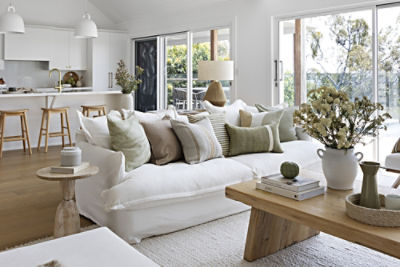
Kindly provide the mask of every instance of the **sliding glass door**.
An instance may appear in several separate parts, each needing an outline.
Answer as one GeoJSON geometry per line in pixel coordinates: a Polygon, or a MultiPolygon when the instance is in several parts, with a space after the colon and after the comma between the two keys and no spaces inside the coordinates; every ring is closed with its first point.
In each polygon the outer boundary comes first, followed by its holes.
{"type": "Polygon", "coordinates": [[[365,96],[374,101],[383,104],[386,110],[392,115],[393,119],[387,121],[388,131],[382,131],[378,138],[367,140],[367,145],[356,148],[363,151],[367,159],[381,160],[391,152],[392,146],[399,137],[400,129],[399,122],[400,104],[399,100],[400,90],[400,6],[386,5],[348,12],[342,12],[298,18],[283,19],[278,22],[279,40],[279,52],[275,61],[276,73],[276,85],[280,102],[284,102],[290,105],[298,105],[303,102],[307,102],[307,92],[312,89],[327,86],[346,91],[352,99],[365,96]]]}

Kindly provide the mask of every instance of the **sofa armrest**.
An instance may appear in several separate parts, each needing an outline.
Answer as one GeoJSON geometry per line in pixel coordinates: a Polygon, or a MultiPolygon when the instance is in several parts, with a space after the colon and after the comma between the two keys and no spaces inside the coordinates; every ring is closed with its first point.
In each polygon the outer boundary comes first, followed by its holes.
{"type": "Polygon", "coordinates": [[[309,141],[311,141],[312,137],[307,134],[303,128],[297,126],[295,127],[296,133],[297,138],[298,136],[298,140],[309,141]]]}
{"type": "Polygon", "coordinates": [[[118,152],[107,149],[97,146],[92,145],[86,142],[77,142],[77,146],[82,150],[82,162],[88,162],[92,165],[99,167],[99,173],[93,177],[92,181],[96,182],[98,186],[104,190],[108,189],[122,182],[125,175],[125,158],[122,152],[118,152]]]}

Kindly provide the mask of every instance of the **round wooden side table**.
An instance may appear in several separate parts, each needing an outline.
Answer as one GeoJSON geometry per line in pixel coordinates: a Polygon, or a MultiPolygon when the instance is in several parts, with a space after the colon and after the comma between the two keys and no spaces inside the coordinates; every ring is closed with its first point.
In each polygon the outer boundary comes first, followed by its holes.
{"type": "Polygon", "coordinates": [[[55,217],[54,233],[54,237],[61,237],[80,232],[80,219],[79,214],[75,200],[75,180],[80,179],[86,178],[97,174],[99,170],[97,166],[89,166],[89,167],[78,172],[74,174],[67,174],[53,173],[50,171],[51,167],[44,168],[37,171],[36,175],[40,178],[49,181],[59,181],[62,188],[63,195],[63,199],[59,205],[58,205],[55,217]]]}

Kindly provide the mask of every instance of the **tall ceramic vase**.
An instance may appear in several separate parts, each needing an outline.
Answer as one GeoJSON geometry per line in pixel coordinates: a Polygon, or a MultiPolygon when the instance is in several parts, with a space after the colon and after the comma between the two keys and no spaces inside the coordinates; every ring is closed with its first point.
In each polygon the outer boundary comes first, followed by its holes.
{"type": "Polygon", "coordinates": [[[349,190],[353,188],[353,184],[355,179],[357,175],[358,168],[358,164],[362,159],[364,155],[360,152],[354,153],[354,149],[334,149],[326,147],[325,146],[325,150],[319,148],[317,151],[318,156],[322,159],[322,167],[324,175],[327,181],[327,186],[332,189],[341,190],[349,190]]]}
{"type": "Polygon", "coordinates": [[[359,164],[363,172],[362,190],[360,198],[360,205],[364,207],[375,209],[380,209],[381,206],[377,186],[377,173],[380,167],[380,163],[364,161],[359,164]]]}
{"type": "Polygon", "coordinates": [[[132,94],[122,94],[121,97],[120,103],[120,107],[121,109],[132,110],[134,109],[133,102],[133,98],[132,94]]]}

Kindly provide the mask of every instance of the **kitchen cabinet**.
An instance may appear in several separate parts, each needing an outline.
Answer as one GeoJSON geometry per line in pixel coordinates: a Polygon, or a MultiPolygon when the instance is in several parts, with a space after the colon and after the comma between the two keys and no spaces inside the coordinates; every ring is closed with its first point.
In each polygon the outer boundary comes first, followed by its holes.
{"type": "Polygon", "coordinates": [[[53,36],[53,44],[52,51],[49,64],[49,69],[56,68],[63,70],[87,70],[87,40],[75,38],[73,31],[61,30],[53,30],[51,35],[53,36]]]}
{"type": "Polygon", "coordinates": [[[92,52],[92,81],[94,90],[100,90],[121,89],[116,85],[115,76],[117,68],[117,63],[122,59],[128,65],[129,64],[128,57],[128,51],[129,39],[127,33],[113,32],[99,32],[98,38],[91,40],[92,52]]]}
{"type": "Polygon", "coordinates": [[[4,42],[4,60],[20,60],[43,61],[49,61],[51,54],[49,51],[52,51],[53,36],[49,33],[49,29],[41,28],[25,27],[25,34],[6,34],[4,42]]]}

